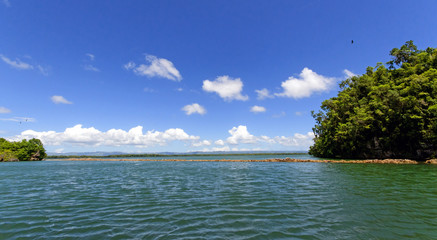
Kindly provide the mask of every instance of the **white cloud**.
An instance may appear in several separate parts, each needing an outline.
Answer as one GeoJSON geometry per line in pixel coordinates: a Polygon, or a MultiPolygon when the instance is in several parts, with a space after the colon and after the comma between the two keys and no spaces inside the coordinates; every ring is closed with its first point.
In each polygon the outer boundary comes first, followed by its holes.
{"type": "Polygon", "coordinates": [[[221,147],[217,147],[209,148],[205,148],[201,151],[206,152],[226,152],[231,151],[230,147],[228,146],[225,146],[221,147]]]}
{"type": "Polygon", "coordinates": [[[100,70],[96,67],[90,64],[86,64],[88,65],[84,65],[84,69],[88,71],[100,72],[100,70]]]}
{"type": "Polygon", "coordinates": [[[84,55],[88,56],[88,57],[90,61],[94,61],[95,59],[95,55],[94,55],[90,53],[87,53],[84,55]]]}
{"type": "Polygon", "coordinates": [[[65,152],[64,151],[64,149],[62,148],[58,148],[60,149],[55,149],[54,152],[58,154],[65,152]]]}
{"type": "MultiPolygon", "coordinates": [[[[208,140],[202,140],[199,136],[189,135],[183,129],[177,128],[171,128],[161,132],[154,130],[143,132],[143,126],[138,126],[126,131],[121,129],[112,129],[105,131],[101,131],[93,127],[86,128],[79,124],[60,132],[52,131],[40,131],[28,130],[24,131],[19,135],[9,138],[9,140],[18,141],[24,139],[39,138],[46,146],[61,146],[58,148],[64,148],[70,146],[95,147],[103,146],[108,147],[133,146],[143,148],[158,146],[165,146],[172,142],[181,141],[186,143],[195,148],[211,146],[211,148],[206,148],[202,151],[229,151],[233,149],[258,149],[261,147],[268,149],[272,149],[265,146],[280,145],[287,147],[293,147],[304,150],[309,148],[313,143],[314,134],[311,131],[306,134],[301,134],[297,133],[290,137],[282,136],[269,137],[267,136],[255,136],[249,133],[246,126],[241,125],[237,127],[233,127],[229,132],[230,136],[226,141],[220,140],[214,141],[215,147],[212,146],[213,142],[208,140]],[[251,148],[250,145],[256,145],[251,148]]],[[[24,122],[24,118],[20,119],[16,118],[12,121],[20,121],[24,122]]],[[[35,121],[31,118],[30,121],[35,121]]]]}
{"type": "Polygon", "coordinates": [[[275,93],[276,96],[293,98],[297,99],[301,98],[310,97],[313,93],[317,92],[321,92],[328,91],[332,87],[336,80],[336,78],[326,77],[318,74],[307,68],[304,68],[300,74],[299,73],[299,78],[291,77],[287,80],[281,83],[283,89],[283,93],[275,93]]]}
{"type": "Polygon", "coordinates": [[[297,133],[290,137],[282,136],[276,136],[272,138],[267,136],[262,136],[257,140],[262,141],[271,144],[279,144],[285,146],[296,146],[308,148],[313,144],[314,134],[313,132],[308,132],[307,134],[303,134],[297,133]]]}
{"type": "Polygon", "coordinates": [[[71,128],[66,128],[64,132],[47,131],[39,132],[32,130],[23,131],[20,135],[14,137],[10,140],[16,140],[38,138],[42,141],[44,145],[53,146],[65,145],[84,146],[124,146],[149,147],[157,145],[163,146],[173,141],[199,141],[199,137],[197,136],[188,135],[185,131],[179,128],[172,128],[163,132],[157,131],[148,131],[143,133],[143,126],[138,126],[126,131],[119,129],[111,129],[105,132],[103,132],[93,127],[85,128],[80,124],[78,124],[71,128]]]}
{"type": "MultiPolygon", "coordinates": [[[[7,64],[16,69],[23,70],[31,70],[36,69],[42,74],[45,76],[48,76],[49,74],[49,67],[44,67],[40,65],[33,65],[29,63],[24,62],[17,58],[15,60],[11,60],[11,59],[1,54],[0,53],[0,58],[7,64]]],[[[32,58],[29,56],[24,56],[25,58],[30,59],[32,58]]]]}
{"type": "Polygon", "coordinates": [[[309,132],[306,134],[301,134],[297,133],[292,136],[293,137],[278,136],[274,137],[274,142],[285,146],[304,146],[309,148],[314,142],[313,141],[314,137],[314,133],[313,132],[309,132]]]}
{"type": "Polygon", "coordinates": [[[53,96],[52,95],[51,99],[53,103],[58,104],[73,104],[71,103],[73,102],[69,101],[62,96],[55,96],[57,95],[53,96]]]}
{"type": "Polygon", "coordinates": [[[192,103],[194,104],[184,106],[182,109],[182,110],[186,112],[186,115],[189,115],[197,113],[198,114],[202,115],[206,114],[206,109],[202,106],[196,103],[192,103]]]}
{"type": "Polygon", "coordinates": [[[342,72],[346,75],[347,78],[351,78],[352,77],[357,76],[357,75],[350,71],[346,69],[342,72]]]}
{"type": "Polygon", "coordinates": [[[89,58],[83,62],[87,62],[88,63],[83,66],[84,70],[88,71],[99,72],[100,72],[100,69],[99,69],[90,63],[91,61],[92,63],[95,59],[95,55],[90,53],[86,53],[85,55],[89,58]]]}
{"type": "Polygon", "coordinates": [[[206,148],[202,149],[202,152],[234,152],[251,151],[266,151],[265,149],[259,148],[251,148],[253,149],[247,148],[242,148],[240,149],[236,147],[233,147],[232,149],[228,146],[223,146],[225,147],[220,147],[206,148]]]}
{"type": "Polygon", "coordinates": [[[264,142],[272,144],[275,144],[276,143],[275,140],[267,136],[262,136],[257,140],[264,142]]]}
{"type": "MultiPolygon", "coordinates": [[[[261,136],[257,137],[249,133],[246,126],[241,125],[233,128],[228,132],[232,135],[228,137],[226,143],[231,145],[246,144],[257,144],[266,143],[272,145],[278,144],[284,146],[291,147],[289,146],[297,147],[300,149],[307,149],[313,144],[314,134],[313,132],[308,132],[307,134],[303,134],[297,133],[290,137],[282,136],[269,137],[267,136],[261,136]]],[[[226,144],[221,140],[215,142],[216,145],[226,144]]]]}
{"type": "Polygon", "coordinates": [[[190,145],[193,147],[211,146],[209,145],[211,145],[211,142],[207,140],[205,140],[201,141],[194,142],[190,145]]]}
{"type": "Polygon", "coordinates": [[[241,143],[255,143],[257,142],[257,138],[253,135],[249,133],[246,126],[240,125],[238,127],[234,127],[230,130],[228,131],[231,135],[231,136],[227,138],[227,143],[235,145],[241,143]]]}
{"type": "Polygon", "coordinates": [[[136,64],[133,62],[129,62],[124,65],[122,66],[127,70],[129,70],[135,68],[136,64]]]}
{"type": "Polygon", "coordinates": [[[163,58],[158,58],[152,55],[146,55],[146,60],[150,65],[143,64],[137,65],[133,62],[129,62],[123,66],[127,71],[132,69],[134,73],[141,76],[156,77],[160,77],[175,81],[181,81],[182,77],[171,61],[163,58]]]}
{"type": "Polygon", "coordinates": [[[30,70],[34,68],[34,66],[28,63],[23,62],[19,59],[17,57],[15,61],[10,59],[5,56],[0,54],[0,58],[7,64],[14,68],[21,70],[30,70]]]}
{"type": "Polygon", "coordinates": [[[35,122],[35,119],[34,118],[22,117],[15,117],[11,118],[6,118],[0,119],[0,121],[4,121],[19,122],[35,122]]]}
{"type": "Polygon", "coordinates": [[[303,114],[303,112],[298,112],[300,111],[294,113],[296,114],[294,115],[298,116],[302,116],[303,114]]]}
{"type": "Polygon", "coordinates": [[[266,110],[266,108],[265,107],[254,105],[256,106],[251,107],[250,111],[254,113],[258,113],[265,112],[266,110]]]}
{"type": "Polygon", "coordinates": [[[250,98],[246,95],[242,95],[241,93],[243,89],[243,84],[240,78],[233,79],[228,76],[219,76],[213,81],[208,80],[204,80],[203,83],[202,89],[207,92],[215,92],[222,98],[226,101],[239,100],[245,101],[250,98]]]}
{"type": "Polygon", "coordinates": [[[1,107],[0,105],[0,112],[1,114],[10,113],[11,111],[11,110],[5,107],[1,107]]]}
{"type": "Polygon", "coordinates": [[[270,94],[269,90],[265,88],[264,88],[260,90],[256,90],[254,91],[258,94],[257,98],[258,100],[262,100],[268,98],[273,98],[274,96],[270,94]]]}

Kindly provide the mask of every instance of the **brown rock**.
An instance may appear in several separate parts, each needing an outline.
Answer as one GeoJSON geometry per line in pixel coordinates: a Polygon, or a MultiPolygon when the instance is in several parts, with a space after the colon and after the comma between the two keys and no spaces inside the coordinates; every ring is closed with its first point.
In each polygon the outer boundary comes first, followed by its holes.
{"type": "Polygon", "coordinates": [[[431,159],[429,160],[428,160],[424,163],[429,164],[437,164],[437,159],[431,159]]]}

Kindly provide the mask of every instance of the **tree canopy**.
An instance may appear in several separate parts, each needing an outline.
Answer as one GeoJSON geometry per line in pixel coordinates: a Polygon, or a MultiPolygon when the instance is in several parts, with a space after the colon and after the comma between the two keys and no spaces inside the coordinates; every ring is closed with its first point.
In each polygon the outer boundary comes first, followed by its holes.
{"type": "Polygon", "coordinates": [[[10,142],[3,138],[0,138],[0,161],[38,161],[43,159],[47,156],[44,148],[42,142],[38,139],[23,140],[18,142],[10,142]]]}
{"type": "Polygon", "coordinates": [[[337,96],[322,102],[321,109],[317,113],[311,112],[317,123],[313,129],[315,136],[315,144],[310,147],[309,153],[317,157],[338,158],[399,158],[422,159],[436,157],[437,153],[437,49],[431,47],[424,50],[418,50],[411,40],[400,48],[393,48],[390,53],[392,60],[385,65],[379,63],[374,67],[368,67],[366,73],[360,76],[355,76],[340,82],[340,90],[337,96]]]}

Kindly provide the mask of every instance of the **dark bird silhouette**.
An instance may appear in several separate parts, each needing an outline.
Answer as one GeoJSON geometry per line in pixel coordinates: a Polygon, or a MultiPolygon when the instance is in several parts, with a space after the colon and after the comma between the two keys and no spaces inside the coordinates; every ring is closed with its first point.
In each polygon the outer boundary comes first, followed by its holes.
{"type": "Polygon", "coordinates": [[[353,42],[355,41],[351,40],[351,44],[355,43],[353,42]]]}

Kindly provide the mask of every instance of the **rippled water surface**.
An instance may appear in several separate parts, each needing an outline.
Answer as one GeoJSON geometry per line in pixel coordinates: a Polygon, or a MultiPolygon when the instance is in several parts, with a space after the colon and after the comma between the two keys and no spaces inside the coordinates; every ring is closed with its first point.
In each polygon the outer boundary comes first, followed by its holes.
{"type": "Polygon", "coordinates": [[[299,239],[437,239],[437,167],[426,165],[385,165],[363,164],[213,162],[97,162],[48,161],[34,162],[0,163],[0,239],[34,239],[61,238],[94,239],[299,239]]]}

